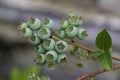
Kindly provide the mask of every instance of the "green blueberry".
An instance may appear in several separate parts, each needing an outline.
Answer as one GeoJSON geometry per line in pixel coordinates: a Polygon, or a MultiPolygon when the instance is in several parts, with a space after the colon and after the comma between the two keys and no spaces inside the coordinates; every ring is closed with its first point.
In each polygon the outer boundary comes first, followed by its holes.
{"type": "Polygon", "coordinates": [[[40,45],[36,46],[36,50],[38,53],[39,54],[45,54],[46,51],[42,44],[38,44],[40,45]]]}
{"type": "Polygon", "coordinates": [[[58,54],[57,62],[58,64],[62,64],[63,65],[67,63],[67,55],[63,53],[62,54],[58,54]]]}
{"type": "Polygon", "coordinates": [[[51,80],[49,76],[45,75],[43,75],[39,78],[41,78],[41,80],[51,80]]]}
{"type": "Polygon", "coordinates": [[[51,36],[51,32],[47,27],[43,27],[39,29],[41,30],[38,31],[38,37],[43,40],[47,39],[51,36]]]}
{"type": "Polygon", "coordinates": [[[21,34],[26,38],[30,37],[32,34],[32,30],[31,29],[26,27],[27,28],[22,28],[20,31],[21,34]]]}
{"type": "Polygon", "coordinates": [[[57,52],[62,53],[66,53],[66,52],[68,48],[68,44],[64,41],[60,40],[61,41],[57,41],[55,45],[55,48],[57,52]]]}
{"type": "Polygon", "coordinates": [[[38,30],[41,26],[41,21],[39,19],[35,18],[32,17],[28,22],[29,25],[32,30],[38,30]]]}
{"type": "Polygon", "coordinates": [[[74,54],[79,54],[80,52],[80,48],[78,46],[74,46],[73,48],[74,54]]]}
{"type": "Polygon", "coordinates": [[[51,50],[47,52],[46,53],[46,60],[50,62],[51,61],[56,61],[57,59],[57,55],[58,57],[57,52],[53,51],[55,50],[51,50]]]}
{"type": "Polygon", "coordinates": [[[53,39],[49,38],[49,39],[43,41],[43,46],[46,50],[50,50],[54,49],[55,45],[55,41],[53,39]]]}
{"type": "Polygon", "coordinates": [[[84,38],[85,40],[88,35],[85,29],[79,29],[77,34],[77,38],[83,40],[84,38]]]}
{"type": "Polygon", "coordinates": [[[33,33],[28,39],[28,41],[34,45],[38,45],[41,41],[38,37],[36,33],[33,33]]]}
{"type": "Polygon", "coordinates": [[[46,65],[47,69],[52,70],[55,68],[55,63],[53,62],[47,62],[46,65]]]}
{"type": "Polygon", "coordinates": [[[28,24],[24,22],[25,23],[23,23],[19,26],[18,27],[19,30],[26,28],[28,28],[29,25],[28,24]]]}
{"type": "Polygon", "coordinates": [[[59,28],[56,32],[56,36],[61,39],[64,39],[65,37],[65,31],[60,29],[59,28]]]}
{"type": "Polygon", "coordinates": [[[73,38],[77,35],[77,31],[78,31],[76,27],[72,26],[68,26],[70,27],[67,27],[65,31],[66,31],[66,33],[67,37],[72,38],[73,38]]]}
{"type": "Polygon", "coordinates": [[[88,56],[88,52],[84,50],[83,50],[81,51],[80,52],[80,58],[87,58],[88,56]]]}
{"type": "Polygon", "coordinates": [[[45,54],[38,54],[36,58],[33,60],[37,63],[35,64],[44,64],[46,61],[45,54]]]}
{"type": "Polygon", "coordinates": [[[70,25],[77,27],[81,25],[82,25],[83,22],[81,17],[80,17],[76,15],[71,14],[70,16],[69,14],[69,18],[68,21],[70,25]]]}
{"type": "Polygon", "coordinates": [[[53,22],[51,19],[47,18],[46,18],[42,20],[42,26],[45,27],[49,28],[50,30],[52,28],[54,23],[53,22]]]}
{"type": "Polygon", "coordinates": [[[61,19],[59,23],[60,25],[60,29],[64,29],[62,30],[66,29],[66,28],[69,24],[67,20],[62,19],[62,21],[61,19]]]}

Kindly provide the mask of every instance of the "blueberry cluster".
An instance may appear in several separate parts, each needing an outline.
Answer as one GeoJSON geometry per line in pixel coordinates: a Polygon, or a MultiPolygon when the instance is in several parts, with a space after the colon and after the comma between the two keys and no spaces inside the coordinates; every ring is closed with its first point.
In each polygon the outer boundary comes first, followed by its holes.
{"type": "Polygon", "coordinates": [[[68,20],[66,20],[62,19],[59,23],[60,24],[60,28],[57,30],[56,35],[58,37],[61,39],[70,38],[71,39],[76,37],[81,40],[86,39],[86,38],[88,35],[85,29],[79,28],[82,24],[83,22],[82,23],[82,18],[81,17],[71,13],[70,12],[68,20]]]}
{"type": "Polygon", "coordinates": [[[40,76],[40,77],[33,73],[31,73],[28,77],[29,79],[27,80],[51,80],[49,76],[45,75],[40,76]]]}
{"type": "Polygon", "coordinates": [[[36,50],[38,54],[34,61],[38,64],[43,65],[44,65],[50,70],[54,69],[55,67],[55,63],[62,64],[62,65],[66,63],[67,59],[67,55],[66,55],[68,47],[67,43],[66,42],[61,40],[57,41],[56,41],[50,37],[51,35],[51,28],[52,28],[54,24],[52,20],[48,18],[46,18],[42,20],[40,20],[36,18],[32,18],[27,22],[23,23],[19,26],[19,30],[22,35],[32,44],[35,46],[36,46],[36,50]]]}

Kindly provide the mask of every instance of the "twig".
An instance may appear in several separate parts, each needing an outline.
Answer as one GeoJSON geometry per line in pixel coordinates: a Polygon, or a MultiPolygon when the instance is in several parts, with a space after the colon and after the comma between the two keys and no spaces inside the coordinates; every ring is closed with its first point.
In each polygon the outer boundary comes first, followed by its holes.
{"type": "MultiPolygon", "coordinates": [[[[75,45],[82,49],[86,50],[87,52],[88,50],[88,53],[96,51],[92,49],[82,45],[78,44],[73,40],[71,41],[65,40],[68,44],[73,45],[75,45]]],[[[112,55],[112,59],[119,61],[120,61],[120,58],[113,56],[112,55]]],[[[51,35],[52,38],[58,40],[62,40],[57,37],[53,35],[52,37],[51,35]]]]}
{"type": "MultiPolygon", "coordinates": [[[[102,73],[110,71],[108,70],[104,69],[99,71],[88,73],[82,75],[78,78],[75,80],[83,80],[90,77],[101,74],[102,73]]],[[[113,69],[112,70],[120,69],[120,65],[116,65],[118,66],[113,66],[113,69]]]]}

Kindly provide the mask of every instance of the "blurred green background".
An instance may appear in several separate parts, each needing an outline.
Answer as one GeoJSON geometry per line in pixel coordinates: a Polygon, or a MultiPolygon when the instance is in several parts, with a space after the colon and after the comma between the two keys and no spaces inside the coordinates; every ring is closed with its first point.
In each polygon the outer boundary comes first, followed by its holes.
{"type": "MultiPolygon", "coordinates": [[[[82,16],[84,22],[83,27],[88,30],[89,37],[84,41],[79,41],[80,43],[92,48],[95,49],[95,38],[98,32],[105,26],[107,27],[113,39],[113,51],[112,55],[120,57],[120,6],[120,0],[63,0],[65,1],[59,0],[0,0],[0,77],[4,78],[4,80],[11,80],[10,77],[12,75],[11,71],[16,71],[20,72],[20,77],[24,72],[25,71],[31,69],[31,71],[33,71],[31,67],[35,65],[34,61],[33,61],[36,55],[36,51],[35,51],[33,46],[27,42],[27,40],[22,37],[19,33],[17,29],[18,26],[20,22],[25,21],[26,21],[32,17],[36,17],[40,19],[47,17],[49,17],[55,21],[54,29],[53,31],[59,27],[58,25],[58,21],[62,18],[67,18],[67,14],[71,12],[72,12],[78,15],[82,16]]],[[[80,75],[84,73],[94,71],[102,68],[99,62],[100,61],[86,60],[81,61],[85,64],[83,69],[78,69],[75,64],[77,60],[72,57],[69,57],[68,63],[64,66],[56,65],[56,66],[55,70],[51,71],[47,70],[46,68],[42,67],[40,71],[39,68],[37,71],[42,73],[40,74],[50,75],[51,79],[54,80],[74,80],[80,75]]],[[[105,73],[100,75],[96,77],[97,79],[98,80],[120,80],[120,72],[119,70],[117,71],[112,71],[109,73],[105,73]]],[[[120,63],[118,62],[113,60],[114,65],[120,63]]]]}

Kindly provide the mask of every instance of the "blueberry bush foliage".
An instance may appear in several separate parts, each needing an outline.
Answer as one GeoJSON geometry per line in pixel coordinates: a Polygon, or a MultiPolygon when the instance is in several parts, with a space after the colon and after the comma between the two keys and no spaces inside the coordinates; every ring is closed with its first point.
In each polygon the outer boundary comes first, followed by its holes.
{"type": "MultiPolygon", "coordinates": [[[[112,61],[112,59],[119,61],[120,61],[120,59],[116,57],[111,56],[112,46],[112,40],[110,35],[106,28],[105,28],[99,32],[96,38],[96,47],[99,49],[95,50],[94,50],[85,46],[81,45],[74,40],[75,39],[77,38],[79,40],[84,40],[86,39],[88,35],[86,29],[80,27],[82,26],[83,21],[81,17],[82,16],[78,16],[72,13],[70,13],[67,19],[63,19],[59,21],[59,28],[55,31],[57,32],[51,32],[51,30],[55,24],[53,20],[48,18],[45,18],[41,20],[37,19],[39,18],[34,18],[32,17],[29,21],[25,22],[24,22],[20,25],[19,25],[18,29],[22,36],[28,40],[34,47],[35,45],[35,49],[37,53],[37,54],[36,58],[34,60],[36,64],[36,65],[45,66],[47,69],[52,70],[55,68],[55,64],[59,64],[63,65],[67,63],[67,59],[68,55],[74,56],[75,58],[79,60],[76,65],[76,66],[80,68],[84,67],[81,61],[81,59],[86,58],[90,58],[94,60],[99,60],[102,65],[104,69],[100,71],[99,70],[95,72],[84,74],[76,79],[77,80],[82,80],[86,78],[90,78],[91,80],[95,80],[95,76],[101,73],[116,69],[118,69],[120,68],[119,64],[118,66],[113,66],[112,61]],[[71,46],[72,44],[72,49],[68,48],[70,44],[71,46]]],[[[33,73],[29,75],[29,80],[51,80],[49,76],[38,76],[37,74],[33,73]]]]}

